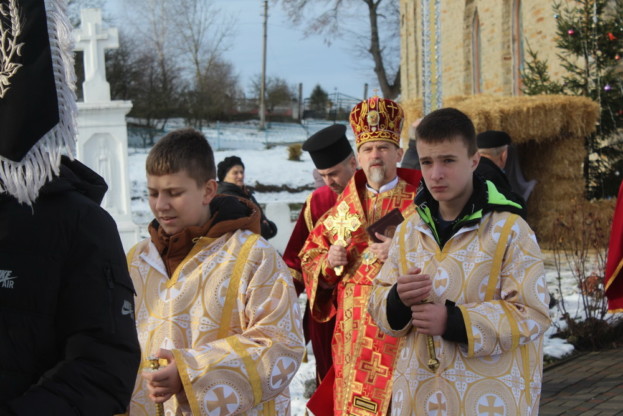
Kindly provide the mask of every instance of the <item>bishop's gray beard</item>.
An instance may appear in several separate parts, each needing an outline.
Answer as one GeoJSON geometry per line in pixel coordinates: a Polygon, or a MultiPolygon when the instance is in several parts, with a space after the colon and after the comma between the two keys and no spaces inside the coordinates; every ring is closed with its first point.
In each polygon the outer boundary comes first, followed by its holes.
{"type": "Polygon", "coordinates": [[[384,180],[385,172],[385,167],[383,166],[375,166],[370,168],[370,182],[376,183],[380,183],[384,180]]]}

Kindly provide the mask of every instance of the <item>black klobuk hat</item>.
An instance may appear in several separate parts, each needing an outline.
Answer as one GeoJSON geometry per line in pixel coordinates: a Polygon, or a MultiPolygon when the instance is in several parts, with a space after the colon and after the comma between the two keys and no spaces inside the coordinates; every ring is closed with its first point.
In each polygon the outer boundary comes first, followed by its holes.
{"type": "Polygon", "coordinates": [[[477,135],[477,147],[480,149],[497,148],[506,145],[510,145],[511,141],[511,138],[506,132],[493,130],[488,130],[477,135]]]}
{"type": "Polygon", "coordinates": [[[345,134],[347,127],[341,124],[334,124],[323,129],[317,132],[306,140],[303,145],[303,150],[309,152],[313,162],[317,169],[327,169],[332,167],[345,160],[353,151],[351,146],[345,134]]]}

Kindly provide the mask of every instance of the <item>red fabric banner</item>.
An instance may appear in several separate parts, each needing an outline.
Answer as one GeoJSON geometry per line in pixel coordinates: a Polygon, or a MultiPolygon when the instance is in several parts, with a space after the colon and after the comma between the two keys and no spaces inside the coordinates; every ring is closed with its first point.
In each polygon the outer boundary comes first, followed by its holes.
{"type": "Polygon", "coordinates": [[[613,218],[607,259],[604,286],[605,284],[606,295],[608,299],[608,308],[609,312],[623,312],[623,180],[619,190],[613,218]]]}

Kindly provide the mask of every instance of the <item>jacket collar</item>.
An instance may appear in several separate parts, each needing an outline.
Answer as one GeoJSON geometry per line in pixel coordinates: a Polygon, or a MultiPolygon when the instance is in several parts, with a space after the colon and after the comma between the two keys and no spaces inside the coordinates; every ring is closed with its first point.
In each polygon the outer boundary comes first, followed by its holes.
{"type": "Polygon", "coordinates": [[[210,204],[211,218],[201,226],[188,227],[173,235],[168,235],[155,219],[149,224],[149,231],[152,242],[156,247],[166,266],[169,276],[171,276],[177,267],[189,253],[200,237],[217,238],[228,233],[242,229],[249,230],[260,235],[260,212],[256,205],[246,199],[227,195],[217,195],[210,204]]]}
{"type": "Polygon", "coordinates": [[[433,198],[424,181],[422,180],[415,198],[416,209],[424,222],[428,225],[437,241],[441,246],[453,235],[463,228],[478,224],[486,213],[494,211],[502,212],[506,211],[511,213],[520,214],[522,207],[518,204],[506,198],[495,186],[491,181],[486,181],[474,172],[473,177],[473,191],[468,201],[461,212],[453,222],[451,226],[451,234],[446,238],[440,236],[436,223],[438,220],[439,206],[438,202],[433,198]]]}

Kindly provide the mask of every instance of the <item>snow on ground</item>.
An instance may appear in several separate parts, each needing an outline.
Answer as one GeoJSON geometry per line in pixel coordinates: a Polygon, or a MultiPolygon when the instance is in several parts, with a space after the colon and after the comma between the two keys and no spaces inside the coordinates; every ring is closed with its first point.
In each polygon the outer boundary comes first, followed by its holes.
{"type": "MultiPolygon", "coordinates": [[[[215,150],[216,163],[231,155],[239,156],[245,165],[245,184],[252,185],[259,183],[266,185],[287,185],[294,188],[313,184],[312,171],[314,167],[308,153],[304,152],[300,161],[289,161],[287,147],[282,143],[301,142],[305,140],[307,132],[302,134],[296,126],[290,133],[285,127],[275,136],[270,136],[265,133],[258,134],[257,130],[238,127],[229,129],[225,126],[219,126],[216,134],[213,130],[206,131],[206,135],[214,148],[223,147],[224,142],[239,148],[235,150],[215,150]],[[281,143],[267,147],[266,143],[281,143]]],[[[142,237],[147,237],[146,226],[152,218],[147,197],[145,171],[145,161],[148,150],[132,147],[129,151],[129,175],[131,183],[132,214],[135,222],[141,226],[142,237]]],[[[315,378],[315,362],[311,349],[308,347],[308,361],[302,364],[290,387],[292,399],[292,415],[304,415],[306,400],[303,396],[305,381],[315,378]]],[[[544,337],[544,355],[556,358],[561,358],[571,353],[574,347],[563,339],[552,337],[562,326],[559,309],[555,307],[549,311],[553,321],[558,323],[558,329],[554,324],[549,328],[544,337]]],[[[562,269],[562,293],[565,298],[568,312],[578,316],[582,315],[580,295],[575,281],[568,266],[562,269]]],[[[281,202],[303,203],[309,192],[305,191],[297,193],[277,192],[255,194],[259,203],[281,202]]],[[[545,261],[547,283],[550,291],[558,296],[557,273],[550,252],[545,261]]],[[[324,126],[318,125],[306,129],[313,132],[324,126]]]]}

